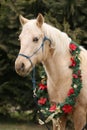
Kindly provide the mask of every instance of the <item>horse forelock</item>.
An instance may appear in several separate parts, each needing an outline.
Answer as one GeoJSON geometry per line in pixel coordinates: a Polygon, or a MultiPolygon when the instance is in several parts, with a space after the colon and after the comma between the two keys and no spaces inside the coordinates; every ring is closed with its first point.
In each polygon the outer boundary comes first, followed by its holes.
{"type": "Polygon", "coordinates": [[[36,19],[32,19],[34,20],[29,20],[23,27],[24,32],[26,30],[35,32],[35,30],[38,34],[38,27],[36,23],[36,19]]]}

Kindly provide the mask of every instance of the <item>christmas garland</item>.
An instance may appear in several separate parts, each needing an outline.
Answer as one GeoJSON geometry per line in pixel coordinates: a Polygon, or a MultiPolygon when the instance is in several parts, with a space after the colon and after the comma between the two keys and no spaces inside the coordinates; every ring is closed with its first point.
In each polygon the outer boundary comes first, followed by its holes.
{"type": "Polygon", "coordinates": [[[80,49],[78,45],[76,43],[72,42],[71,42],[69,46],[71,56],[70,61],[71,62],[69,68],[72,69],[72,82],[71,87],[68,92],[67,95],[67,96],[64,102],[62,103],[55,104],[57,103],[51,104],[49,101],[48,93],[47,90],[46,79],[44,78],[42,78],[41,82],[37,88],[36,91],[37,98],[37,102],[40,107],[41,111],[48,120],[48,121],[51,119],[48,119],[49,117],[54,118],[58,118],[63,115],[66,114],[68,114],[72,112],[73,110],[73,106],[75,105],[76,99],[79,94],[82,87],[82,81],[81,77],[80,62],[81,62],[80,59],[79,55],[81,50],[80,49]]]}

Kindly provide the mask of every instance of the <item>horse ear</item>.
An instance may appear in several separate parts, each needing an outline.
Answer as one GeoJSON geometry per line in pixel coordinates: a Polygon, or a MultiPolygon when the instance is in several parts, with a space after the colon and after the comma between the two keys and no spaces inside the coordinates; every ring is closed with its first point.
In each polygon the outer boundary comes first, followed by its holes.
{"type": "Polygon", "coordinates": [[[40,27],[41,27],[44,22],[44,18],[42,14],[39,13],[37,17],[37,26],[40,27]]]}
{"type": "Polygon", "coordinates": [[[19,17],[20,22],[22,26],[28,22],[29,20],[25,18],[21,15],[19,17]]]}

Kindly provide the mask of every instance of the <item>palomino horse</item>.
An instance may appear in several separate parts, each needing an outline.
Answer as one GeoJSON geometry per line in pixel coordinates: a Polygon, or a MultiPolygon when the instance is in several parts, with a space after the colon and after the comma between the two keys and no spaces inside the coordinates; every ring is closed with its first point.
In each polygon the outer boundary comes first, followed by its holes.
{"type": "MultiPolygon", "coordinates": [[[[33,67],[34,66],[39,62],[41,62],[43,65],[45,69],[47,76],[47,81],[48,91],[49,97],[51,102],[59,103],[64,102],[64,101],[71,86],[72,80],[72,71],[69,67],[70,65],[70,61],[71,55],[69,49],[69,47],[71,40],[66,33],[62,32],[54,27],[51,26],[45,23],[44,24],[44,19],[42,15],[40,13],[37,18],[38,19],[29,20],[25,18],[22,16],[20,16],[20,21],[22,25],[22,31],[19,37],[20,41],[20,51],[15,63],[15,68],[17,73],[22,76],[29,74],[33,67]],[[45,38],[46,36],[46,40],[45,38]],[[51,41],[51,45],[50,43],[51,41]],[[42,46],[43,44],[43,48],[42,46]]],[[[71,113],[71,117],[74,123],[74,126],[75,130],[82,130],[83,127],[86,123],[86,118],[87,98],[87,68],[87,52],[84,48],[80,47],[81,51],[79,55],[80,60],[81,58],[80,70],[81,68],[82,84],[82,88],[79,95],[76,100],[76,104],[75,104],[73,112],[71,113]]],[[[67,117],[66,115],[61,118],[60,117],[61,122],[61,126],[60,130],[65,130],[66,123],[68,116],[67,117]]],[[[53,130],[56,130],[55,122],[57,121],[53,121],[53,130]]]]}

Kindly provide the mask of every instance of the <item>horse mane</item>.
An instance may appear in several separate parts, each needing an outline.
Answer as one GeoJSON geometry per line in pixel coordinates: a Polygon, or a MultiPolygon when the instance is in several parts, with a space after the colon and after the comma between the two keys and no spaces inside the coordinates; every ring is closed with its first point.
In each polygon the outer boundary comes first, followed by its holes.
{"type": "Polygon", "coordinates": [[[52,41],[52,47],[55,48],[56,53],[57,52],[61,52],[62,50],[62,53],[69,50],[69,43],[71,42],[71,38],[69,38],[69,37],[66,33],[62,32],[54,27],[45,23],[43,25],[42,31],[43,30],[45,35],[52,41]]]}

